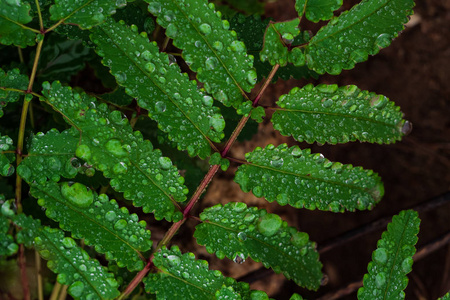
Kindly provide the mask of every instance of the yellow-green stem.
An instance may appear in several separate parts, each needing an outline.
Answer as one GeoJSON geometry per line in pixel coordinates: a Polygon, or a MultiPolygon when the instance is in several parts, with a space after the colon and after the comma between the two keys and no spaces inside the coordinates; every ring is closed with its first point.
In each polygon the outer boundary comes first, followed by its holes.
{"type": "Polygon", "coordinates": [[[37,277],[38,298],[40,300],[44,300],[43,289],[43,285],[42,276],[41,272],[42,272],[40,255],[39,255],[38,251],[35,250],[35,262],[37,277]]]}

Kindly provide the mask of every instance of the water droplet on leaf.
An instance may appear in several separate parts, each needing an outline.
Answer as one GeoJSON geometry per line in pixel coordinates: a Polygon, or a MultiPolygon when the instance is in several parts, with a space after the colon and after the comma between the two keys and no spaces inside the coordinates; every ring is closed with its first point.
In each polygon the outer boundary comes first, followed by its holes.
{"type": "Polygon", "coordinates": [[[159,163],[162,169],[167,170],[172,166],[172,162],[171,162],[170,158],[166,157],[160,157],[159,159],[159,163]]]}
{"type": "Polygon", "coordinates": [[[93,192],[84,185],[77,182],[70,185],[67,181],[61,184],[61,192],[62,196],[66,199],[72,204],[81,208],[85,208],[90,206],[93,202],[94,196],[93,192]]]}
{"type": "Polygon", "coordinates": [[[81,145],[79,145],[76,150],[76,156],[83,159],[84,160],[88,160],[91,156],[92,155],[91,150],[88,145],[83,144],[81,145]]]}
{"type": "Polygon", "coordinates": [[[68,289],[69,294],[73,296],[74,297],[79,297],[83,294],[84,290],[85,287],[83,282],[79,281],[75,281],[73,284],[72,283],[68,289]]]}
{"type": "Polygon", "coordinates": [[[209,35],[211,32],[211,26],[208,24],[204,23],[199,26],[199,28],[200,32],[205,35],[209,35]]]}
{"type": "Polygon", "coordinates": [[[374,261],[375,261],[381,264],[385,264],[387,262],[387,258],[388,258],[387,252],[385,248],[379,248],[374,251],[373,256],[374,261]]]}
{"type": "Polygon", "coordinates": [[[117,157],[124,157],[128,155],[128,152],[124,150],[124,149],[121,143],[118,139],[110,139],[105,145],[106,150],[112,154],[117,157]]]}
{"type": "Polygon", "coordinates": [[[265,214],[260,220],[258,224],[258,229],[260,233],[268,237],[273,236],[280,228],[282,224],[282,220],[281,219],[278,215],[272,214],[265,214]]]}

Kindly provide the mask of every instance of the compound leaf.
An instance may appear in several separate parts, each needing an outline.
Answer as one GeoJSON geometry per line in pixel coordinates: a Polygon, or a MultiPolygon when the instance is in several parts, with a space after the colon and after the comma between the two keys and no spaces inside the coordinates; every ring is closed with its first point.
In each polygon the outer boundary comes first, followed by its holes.
{"type": "Polygon", "coordinates": [[[208,262],[203,260],[195,260],[195,255],[191,253],[182,254],[177,246],[173,246],[170,250],[164,249],[156,253],[153,262],[159,273],[150,273],[144,280],[145,288],[148,293],[157,293],[157,299],[215,299],[216,292],[222,293],[221,290],[223,286],[232,287],[234,291],[235,296],[237,292],[245,299],[249,298],[250,291],[248,283],[237,282],[232,278],[224,277],[219,270],[208,270],[208,262]]]}
{"type": "Polygon", "coordinates": [[[409,132],[411,124],[402,119],[403,115],[399,108],[385,96],[360,90],[354,85],[339,87],[335,85],[328,85],[322,84],[315,87],[309,84],[300,89],[296,87],[287,94],[281,96],[277,102],[281,108],[276,110],[272,118],[274,128],[286,136],[290,135],[298,141],[314,142],[335,144],[358,140],[364,142],[391,143],[401,139],[403,135],[409,132]]]}
{"type": "Polygon", "coordinates": [[[149,42],[147,38],[138,34],[136,26],[130,28],[121,23],[110,21],[98,28],[91,38],[98,47],[98,53],[104,57],[103,62],[108,66],[120,85],[126,87],[126,92],[131,96],[137,98],[139,105],[149,111],[149,116],[159,123],[159,128],[169,134],[169,138],[177,143],[180,150],[187,150],[191,156],[198,155],[202,158],[208,157],[211,152],[211,141],[218,142],[224,137],[223,130],[225,123],[218,108],[212,106],[213,99],[197,89],[195,81],[190,82],[186,74],[181,74],[178,65],[170,63],[167,54],[159,52],[157,45],[149,42]]]}
{"type": "Polygon", "coordinates": [[[244,202],[227,203],[225,206],[219,205],[206,209],[201,213],[200,218],[204,222],[196,226],[195,236],[199,244],[206,246],[207,251],[211,253],[215,252],[219,258],[227,257],[240,264],[249,256],[256,261],[261,261],[265,267],[271,267],[277,273],[282,272],[287,278],[295,281],[298,285],[312,289],[318,289],[322,276],[318,253],[315,249],[315,243],[309,241],[308,234],[298,231],[294,228],[287,225],[278,215],[268,214],[265,210],[254,207],[248,207],[244,202]]]}
{"type": "Polygon", "coordinates": [[[321,20],[330,20],[333,16],[333,12],[342,6],[343,2],[342,0],[296,0],[295,7],[296,11],[298,12],[299,16],[305,15],[307,19],[314,22],[318,22],[321,20]]]}
{"type": "Polygon", "coordinates": [[[335,75],[340,73],[344,69],[352,69],[356,63],[364,61],[368,59],[368,55],[373,55],[378,53],[380,49],[388,46],[394,38],[398,36],[398,32],[404,29],[403,24],[407,22],[407,18],[412,12],[412,8],[414,4],[414,0],[385,0],[375,1],[365,0],[356,5],[350,10],[343,13],[338,17],[333,19],[325,26],[321,28],[306,47],[306,58],[308,67],[320,74],[327,73],[335,75]]]}
{"type": "Polygon", "coordinates": [[[295,37],[299,35],[300,31],[298,27],[300,20],[295,18],[294,20],[283,22],[270,22],[266,30],[264,37],[264,43],[262,51],[260,53],[260,58],[262,62],[267,61],[272,65],[278,64],[281,66],[285,66],[288,61],[296,64],[297,65],[304,65],[305,61],[305,56],[300,48],[293,48],[292,50],[288,50],[288,46],[293,42],[295,37]]]}
{"type": "Polygon", "coordinates": [[[388,224],[387,231],[383,232],[382,237],[377,244],[377,248],[372,255],[372,260],[368,265],[368,273],[364,275],[363,282],[364,286],[358,290],[358,299],[404,299],[405,295],[403,291],[406,287],[408,283],[408,279],[406,275],[412,270],[413,256],[416,250],[414,246],[418,240],[417,236],[419,229],[420,220],[418,217],[418,213],[412,210],[406,210],[393,217],[392,222],[388,224]]]}
{"type": "Polygon", "coordinates": [[[44,183],[49,179],[57,183],[62,176],[66,178],[74,178],[78,172],[77,168],[78,160],[75,156],[75,152],[79,139],[79,133],[75,130],[69,130],[59,133],[55,128],[46,133],[38,133],[32,137],[27,157],[21,163],[18,167],[18,173],[26,182],[30,183],[34,181],[38,183],[44,183]]]}
{"type": "Polygon", "coordinates": [[[77,156],[101,171],[107,178],[111,178],[111,185],[116,191],[123,192],[126,199],[133,200],[134,205],[143,207],[145,212],[153,211],[157,219],[165,218],[169,220],[181,218],[181,214],[176,206],[176,201],[185,201],[188,191],[183,184],[184,178],[180,176],[169,158],[162,156],[160,150],[154,150],[152,144],[147,140],[143,140],[142,134],[138,131],[133,131],[127,120],[123,118],[121,112],[117,111],[110,112],[106,104],[98,104],[94,97],[74,91],[69,87],[62,87],[59,82],[55,82],[51,85],[47,82],[43,84],[44,99],[57,111],[61,113],[69,123],[79,130],[81,134],[80,141],[76,150],[77,156]]]}
{"type": "Polygon", "coordinates": [[[15,223],[22,228],[21,233],[21,240],[25,239],[29,241],[31,237],[34,237],[33,244],[43,258],[49,261],[47,265],[49,269],[58,274],[57,281],[61,284],[69,286],[68,293],[78,299],[113,299],[120,294],[117,288],[118,284],[111,273],[107,273],[105,267],[101,266],[97,260],[90,257],[85,250],[76,245],[76,243],[71,237],[64,237],[63,231],[56,229],[40,225],[40,222],[21,214],[14,219],[15,223]]]}
{"type": "Polygon", "coordinates": [[[105,0],[80,0],[76,1],[70,0],[56,0],[54,5],[50,7],[51,20],[57,21],[62,20],[66,23],[76,24],[82,29],[89,29],[104,22],[107,17],[115,13],[117,8],[124,7],[126,4],[126,0],[119,0],[115,1],[105,0]]]}
{"type": "Polygon", "coordinates": [[[15,69],[11,70],[6,73],[0,68],[0,117],[2,117],[4,113],[2,108],[6,106],[8,102],[9,103],[16,102],[23,93],[18,90],[26,90],[28,85],[29,79],[26,75],[20,74],[19,69],[15,69]]]}
{"type": "Polygon", "coordinates": [[[143,269],[145,259],[141,253],[147,251],[151,248],[150,231],[145,230],[146,221],[139,222],[137,214],[130,214],[125,207],[120,208],[114,199],[110,200],[105,194],[98,195],[81,183],[65,182],[59,184],[50,181],[42,184],[31,183],[31,195],[38,199],[38,204],[46,209],[46,216],[60,223],[60,227],[65,230],[71,231],[74,238],[83,238],[85,244],[94,246],[97,252],[105,254],[108,260],[116,260],[119,267],[127,267],[130,271],[143,269]]]}
{"type": "Polygon", "coordinates": [[[36,32],[24,25],[32,21],[32,17],[30,15],[30,4],[25,1],[19,0],[5,0],[0,2],[0,43],[6,45],[14,45],[23,48],[34,45],[36,42],[36,32]]]}
{"type": "Polygon", "coordinates": [[[215,5],[204,0],[191,0],[189,6],[176,0],[168,0],[160,1],[146,0],[149,4],[149,12],[157,16],[157,22],[166,29],[166,35],[172,39],[175,46],[183,50],[183,57],[191,69],[197,73],[197,77],[200,82],[204,82],[205,90],[226,106],[231,106],[238,108],[242,101],[242,96],[247,97],[245,92],[250,92],[257,80],[257,74],[253,66],[253,57],[247,54],[245,44],[237,40],[235,32],[228,30],[230,26],[228,20],[221,20],[221,12],[214,12],[215,5]]]}
{"type": "Polygon", "coordinates": [[[277,147],[270,145],[263,149],[259,148],[245,155],[248,163],[240,166],[236,174],[235,180],[244,192],[252,191],[255,196],[264,197],[270,202],[276,201],[281,205],[288,204],[297,208],[303,208],[325,210],[336,212],[371,209],[375,203],[379,202],[384,193],[384,187],[378,175],[372,171],[349,165],[344,165],[338,162],[334,163],[324,158],[322,154],[311,154],[309,149],[301,150],[296,146],[289,148],[285,143],[277,147]]]}
{"type": "Polygon", "coordinates": [[[10,176],[14,173],[14,166],[10,163],[14,162],[15,158],[14,152],[15,148],[13,144],[13,140],[8,136],[0,136],[0,175],[5,177],[10,176]],[[7,151],[10,153],[5,153],[7,151]]]}

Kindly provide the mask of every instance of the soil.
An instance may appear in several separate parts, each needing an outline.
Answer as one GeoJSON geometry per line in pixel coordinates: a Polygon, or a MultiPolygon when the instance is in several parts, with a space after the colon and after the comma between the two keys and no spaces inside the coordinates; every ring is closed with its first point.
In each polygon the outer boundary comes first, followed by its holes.
{"type": "MultiPolygon", "coordinates": [[[[319,247],[328,241],[350,230],[355,229],[384,217],[390,217],[401,211],[449,192],[450,186],[450,38],[450,0],[426,0],[416,2],[415,12],[406,30],[387,48],[352,70],[344,71],[338,76],[323,76],[318,80],[290,80],[271,86],[262,100],[263,105],[272,105],[279,95],[288,92],[293,86],[303,86],[306,82],[321,83],[334,83],[341,85],[355,84],[361,89],[385,95],[401,107],[406,119],[413,123],[413,131],[400,142],[389,145],[358,143],[330,146],[300,144],[301,147],[311,147],[313,152],[323,153],[329,160],[361,166],[379,173],[385,185],[385,197],[372,211],[337,214],[326,212],[301,210],[269,203],[263,199],[258,199],[250,193],[243,193],[236,184],[231,181],[235,166],[228,171],[215,177],[199,209],[210,206],[218,202],[242,201],[265,208],[280,215],[292,226],[309,233],[311,239],[317,242],[319,247]]],[[[384,227],[321,254],[323,270],[329,280],[316,293],[301,289],[281,275],[262,271],[261,265],[248,260],[240,265],[227,260],[219,260],[212,257],[202,248],[195,250],[210,262],[211,268],[223,270],[225,275],[237,278],[255,270],[260,270],[246,279],[252,282],[251,288],[265,290],[272,298],[287,300],[294,291],[309,299],[333,299],[329,293],[344,288],[352,282],[361,280],[367,269],[367,265],[384,227]]],[[[406,299],[437,299],[450,289],[450,248],[448,243],[414,263],[406,292],[406,299]]],[[[450,195],[446,194],[444,204],[420,214],[422,220],[417,249],[450,232],[450,195]]],[[[281,143],[299,144],[293,140],[282,136],[272,128],[268,121],[260,125],[259,132],[251,141],[240,143],[233,148],[231,156],[239,158],[257,146],[263,147],[269,143],[277,145],[281,143]]],[[[292,0],[280,0],[266,5],[266,14],[280,21],[295,18],[292,0]]],[[[339,299],[356,299],[355,292],[339,299]]],[[[345,7],[351,7],[352,3],[345,0],[345,7]]]]}

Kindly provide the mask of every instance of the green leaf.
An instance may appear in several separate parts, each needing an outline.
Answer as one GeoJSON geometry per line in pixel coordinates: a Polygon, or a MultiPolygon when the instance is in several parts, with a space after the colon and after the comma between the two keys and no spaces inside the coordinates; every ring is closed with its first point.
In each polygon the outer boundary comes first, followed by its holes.
{"type": "Polygon", "coordinates": [[[257,80],[257,75],[253,65],[253,57],[247,54],[245,44],[237,40],[235,32],[228,30],[230,26],[228,21],[221,19],[221,12],[214,12],[215,5],[204,0],[191,0],[189,5],[181,4],[178,0],[158,1],[146,0],[149,4],[148,11],[158,17],[157,22],[166,29],[166,35],[172,39],[175,46],[183,50],[183,57],[191,69],[197,73],[197,77],[200,82],[204,82],[205,90],[226,106],[231,106],[238,108],[242,101],[242,96],[247,97],[245,92],[250,92],[257,80]]]}
{"type": "Polygon", "coordinates": [[[447,293],[443,296],[438,299],[439,300],[449,300],[450,298],[450,292],[447,293]]]}
{"type": "Polygon", "coordinates": [[[80,183],[66,182],[59,184],[52,182],[41,184],[31,183],[31,195],[39,199],[38,204],[46,209],[46,216],[60,223],[60,227],[65,230],[71,231],[74,238],[83,238],[85,244],[94,246],[97,252],[105,254],[108,260],[116,260],[119,267],[127,267],[130,271],[141,270],[144,266],[142,253],[149,250],[152,245],[150,238],[150,231],[145,230],[146,224],[145,220],[140,222],[136,214],[130,214],[125,207],[120,208],[114,199],[110,200],[105,194],[98,195],[80,183]]]}
{"type": "Polygon", "coordinates": [[[79,133],[75,130],[69,130],[59,133],[55,128],[45,134],[39,133],[32,137],[28,151],[28,155],[21,163],[18,167],[18,173],[26,182],[30,183],[34,181],[38,183],[44,183],[49,179],[57,183],[62,176],[66,178],[74,178],[78,172],[77,168],[81,163],[75,156],[75,152],[79,139],[79,133]]]}
{"type": "MultiPolygon", "coordinates": [[[[14,239],[8,232],[10,226],[8,218],[2,214],[0,214],[0,256],[8,256],[12,255],[16,253],[19,247],[18,246],[14,241],[14,239]]],[[[3,195],[0,195],[0,201],[4,199],[3,195]]]]}
{"type": "MultiPolygon", "coordinates": [[[[48,81],[59,80],[63,82],[70,82],[71,77],[86,67],[86,63],[95,53],[88,48],[83,46],[82,40],[69,40],[65,37],[55,34],[51,34],[45,41],[39,62],[39,67],[38,78],[44,78],[48,81]]],[[[30,69],[32,69],[32,60],[31,63],[30,69]]]]}
{"type": "Polygon", "coordinates": [[[223,286],[231,287],[245,299],[249,298],[250,291],[248,283],[237,282],[232,278],[224,277],[219,270],[208,270],[208,262],[203,260],[196,260],[194,253],[188,253],[182,254],[177,246],[173,246],[171,250],[163,249],[155,254],[153,261],[154,265],[158,269],[158,273],[150,273],[144,280],[145,288],[148,293],[157,293],[157,299],[215,299],[215,293],[221,290],[223,286]]]}
{"type": "Polygon", "coordinates": [[[362,91],[353,85],[339,87],[335,85],[328,85],[322,84],[315,87],[310,83],[302,88],[295,87],[287,94],[281,95],[277,103],[281,108],[276,110],[272,118],[272,122],[276,130],[280,131],[282,135],[291,136],[300,142],[305,141],[309,143],[318,142],[323,144],[327,142],[331,144],[342,143],[358,140],[362,142],[391,143],[401,139],[404,134],[408,133],[412,124],[402,119],[403,115],[399,108],[385,96],[366,91],[362,91]]]}
{"type": "Polygon", "coordinates": [[[240,264],[249,256],[256,261],[261,261],[265,267],[270,267],[277,273],[282,272],[287,278],[295,281],[298,285],[316,290],[319,286],[322,278],[321,265],[314,243],[309,240],[308,234],[298,231],[294,228],[287,225],[278,215],[268,214],[265,210],[254,207],[247,208],[246,204],[241,202],[227,203],[225,206],[219,205],[206,209],[201,213],[200,218],[204,222],[196,226],[195,236],[199,244],[206,246],[207,251],[211,253],[215,252],[219,258],[227,257],[240,264]]]}
{"type": "Polygon", "coordinates": [[[134,98],[125,93],[125,88],[121,87],[117,87],[115,90],[109,93],[105,93],[97,97],[107,102],[120,106],[126,106],[131,104],[134,98]]]}
{"type": "Polygon", "coordinates": [[[15,69],[11,70],[6,73],[0,68],[0,117],[2,117],[4,113],[2,108],[6,106],[8,102],[9,103],[16,102],[23,93],[15,90],[26,90],[29,80],[27,76],[20,73],[19,69],[15,69]]]}
{"type": "Polygon", "coordinates": [[[144,212],[154,212],[157,219],[178,220],[181,216],[181,212],[177,209],[175,201],[185,201],[188,191],[183,184],[184,178],[179,175],[169,158],[162,156],[160,150],[154,150],[152,144],[148,141],[143,139],[142,134],[138,131],[133,131],[127,120],[123,118],[120,111],[110,112],[106,104],[98,104],[95,99],[85,94],[74,91],[69,87],[62,87],[59,82],[54,82],[51,86],[48,82],[43,84],[43,95],[51,106],[65,117],[67,121],[80,131],[81,135],[79,144],[76,150],[76,155],[102,172],[107,178],[111,178],[111,185],[116,191],[123,192],[125,198],[133,201],[134,205],[143,206],[144,212]]]}
{"type": "Polygon", "coordinates": [[[10,137],[6,136],[0,136],[0,175],[6,177],[11,176],[14,172],[14,166],[10,163],[14,162],[15,158],[14,150],[15,150],[12,139],[10,137]],[[3,153],[7,151],[11,153],[3,153]]]}
{"type": "Polygon", "coordinates": [[[289,300],[303,300],[303,297],[300,295],[296,293],[294,293],[290,298],[289,300]]]}
{"type": "Polygon", "coordinates": [[[30,4],[25,1],[19,0],[2,0],[0,3],[0,43],[6,45],[14,45],[23,48],[34,45],[36,42],[36,33],[24,25],[32,21],[32,18],[29,14],[31,9],[30,4]]]}
{"type": "Polygon", "coordinates": [[[387,47],[400,31],[404,29],[403,25],[408,21],[407,16],[412,15],[413,0],[383,0],[375,1],[365,0],[356,5],[350,10],[343,13],[338,17],[333,19],[314,36],[306,47],[305,50],[308,67],[320,74],[327,73],[335,75],[339,74],[343,69],[352,69],[356,63],[367,60],[369,55],[377,54],[381,48],[387,47]]]}
{"type": "MultiPolygon", "coordinates": [[[[260,16],[255,15],[246,17],[241,14],[236,14],[230,21],[230,28],[236,31],[238,39],[243,41],[245,43],[249,53],[256,57],[254,61],[254,66],[257,71],[258,77],[258,81],[265,77],[270,73],[272,66],[269,62],[262,62],[259,58],[259,53],[263,47],[265,31],[271,19],[266,19],[262,20],[260,16]]],[[[318,76],[315,72],[307,68],[306,65],[300,66],[295,66],[291,63],[288,63],[284,66],[279,68],[272,80],[275,83],[279,78],[286,80],[293,78],[297,79],[306,78],[317,78],[318,76]]],[[[308,32],[303,32],[295,37],[292,43],[293,46],[297,46],[306,43],[310,38],[308,32]]],[[[288,54],[288,59],[292,56],[288,54]]]]}
{"type": "Polygon", "coordinates": [[[82,29],[89,29],[104,22],[107,17],[115,13],[117,8],[124,7],[126,4],[126,0],[119,0],[115,1],[105,0],[80,0],[76,1],[70,0],[56,0],[54,5],[50,8],[51,20],[57,21],[62,20],[66,23],[76,24],[82,29]]]}
{"type": "Polygon", "coordinates": [[[62,231],[57,229],[41,226],[40,222],[20,214],[14,221],[18,226],[22,227],[23,236],[34,236],[34,245],[44,259],[48,260],[47,265],[49,269],[58,274],[57,281],[61,284],[68,285],[68,293],[77,299],[113,299],[120,294],[117,288],[118,284],[111,273],[107,273],[105,267],[101,266],[97,260],[90,257],[85,250],[76,245],[76,243],[71,237],[65,237],[62,231]]]}
{"type": "Polygon", "coordinates": [[[299,16],[305,15],[307,19],[314,22],[318,22],[321,20],[330,20],[333,16],[333,12],[342,6],[343,0],[296,0],[295,7],[296,11],[298,12],[299,16]]]}
{"type": "Polygon", "coordinates": [[[382,237],[377,244],[377,248],[372,255],[372,260],[368,266],[368,273],[364,275],[363,287],[358,290],[358,299],[404,299],[405,295],[403,291],[406,287],[408,283],[408,279],[406,275],[412,270],[413,256],[416,250],[414,246],[418,240],[417,236],[419,229],[420,220],[418,217],[418,213],[412,210],[401,211],[400,214],[393,217],[392,221],[387,227],[387,231],[383,232],[382,237]]]}
{"type": "Polygon", "coordinates": [[[371,170],[365,170],[360,167],[354,167],[350,165],[344,165],[338,162],[333,163],[324,158],[322,154],[311,154],[309,149],[301,150],[296,146],[289,148],[285,143],[277,147],[270,145],[263,149],[259,148],[245,155],[248,163],[240,166],[236,174],[235,180],[244,192],[252,191],[255,196],[264,197],[270,202],[276,201],[281,205],[289,204],[294,207],[299,208],[326,210],[337,212],[371,209],[375,203],[379,202],[384,193],[384,187],[378,175],[371,170]]]}
{"type": "Polygon", "coordinates": [[[270,22],[266,30],[264,37],[264,45],[262,50],[260,53],[260,58],[262,62],[267,61],[272,65],[278,64],[281,66],[285,66],[289,60],[289,62],[296,62],[296,65],[304,65],[305,58],[303,52],[298,48],[288,49],[288,45],[291,45],[295,37],[299,35],[300,31],[298,27],[300,20],[297,19],[285,22],[270,22]]]}
{"type": "Polygon", "coordinates": [[[177,143],[180,150],[187,150],[191,156],[198,155],[202,158],[210,156],[212,141],[219,142],[224,136],[221,124],[225,124],[218,109],[212,106],[212,98],[197,89],[196,81],[189,82],[187,74],[181,74],[178,65],[170,63],[167,53],[160,53],[155,43],[150,43],[145,35],[138,35],[136,26],[130,28],[121,23],[111,21],[103,25],[92,35],[92,39],[98,46],[98,53],[104,57],[103,62],[108,66],[120,85],[126,87],[127,94],[137,99],[140,106],[148,110],[151,118],[158,122],[160,130],[169,133],[169,138],[177,143]]]}

